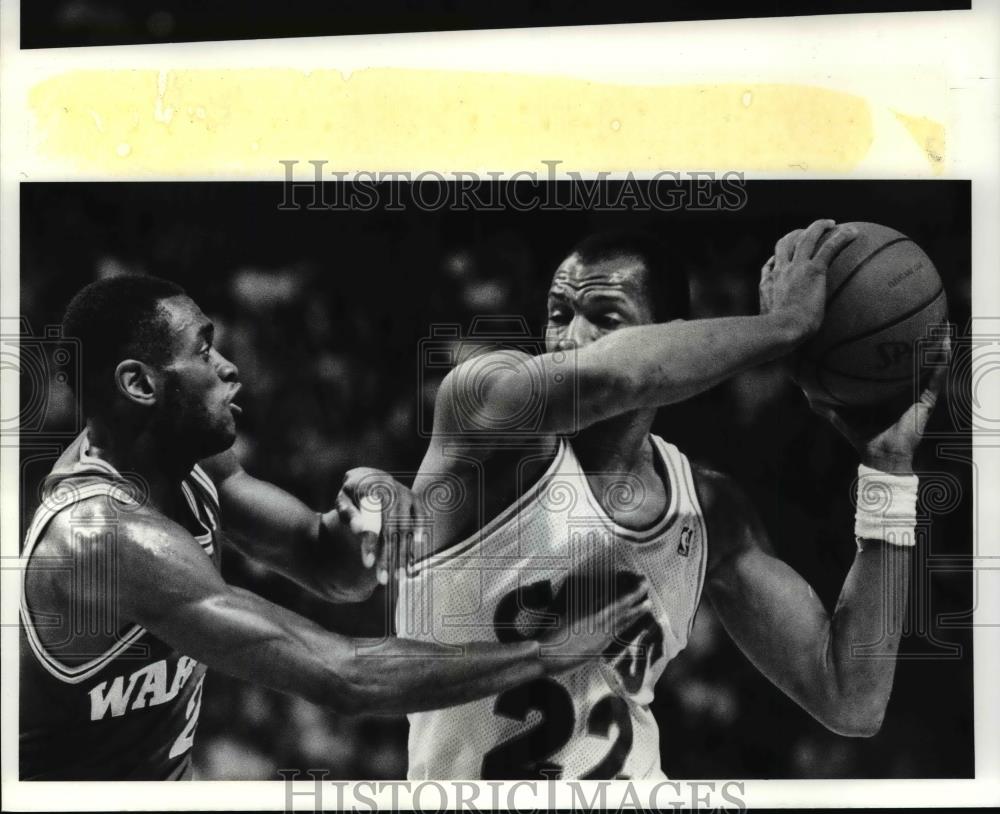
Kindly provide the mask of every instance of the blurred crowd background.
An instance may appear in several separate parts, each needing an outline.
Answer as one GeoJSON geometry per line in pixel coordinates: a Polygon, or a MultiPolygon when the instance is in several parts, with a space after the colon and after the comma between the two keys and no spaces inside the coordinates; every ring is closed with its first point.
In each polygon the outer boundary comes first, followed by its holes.
{"type": "Polygon", "coordinates": [[[267,0],[74,0],[22,0],[22,48],[157,43],[166,42],[446,30],[690,20],[795,15],[970,8],[969,0],[774,0],[756,3],[745,0],[672,0],[668,3],[651,3],[640,0],[514,0],[489,4],[476,0],[285,0],[279,4],[267,0]]]}
{"type": "MultiPolygon", "coordinates": [[[[238,454],[249,472],[285,487],[318,510],[330,507],[346,469],[358,465],[381,467],[407,480],[419,465],[426,443],[418,418],[430,414],[436,387],[446,371],[422,365],[419,345],[435,324],[468,324],[477,315],[522,315],[540,332],[549,277],[575,241],[598,228],[646,228],[660,235],[689,277],[694,317],[755,313],[759,270],[781,235],[818,217],[883,222],[913,237],[931,255],[945,282],[953,320],[964,333],[970,312],[970,197],[968,184],[944,182],[770,182],[749,184],[741,211],[611,212],[564,211],[428,212],[408,204],[399,211],[281,211],[282,184],[173,183],[21,184],[21,310],[36,338],[58,321],[71,294],[93,279],[128,272],[157,274],[180,282],[216,323],[219,349],[238,365],[244,385],[238,454]]],[[[870,741],[833,736],[771,686],[732,645],[706,601],[699,612],[688,649],[667,667],[653,707],[660,724],[664,770],[676,778],[970,777],[974,771],[971,637],[964,625],[973,600],[970,574],[925,572],[911,609],[893,696],[882,732],[870,741]]],[[[780,362],[751,371],[687,403],[660,411],[655,430],[693,457],[733,475],[752,496],[781,556],[807,578],[831,610],[855,552],[850,489],[857,461],[847,444],[810,411],[780,362]]],[[[196,750],[203,779],[274,779],[278,769],[327,769],[331,778],[405,778],[407,722],[403,717],[344,718],[302,701],[213,674],[208,680],[196,750]]],[[[390,614],[384,593],[354,607],[324,604],[234,553],[226,553],[224,577],[346,634],[380,635],[390,614]]],[[[930,511],[930,557],[972,552],[971,468],[957,459],[942,460],[928,443],[921,466],[942,474],[924,504],[930,511]]],[[[73,398],[50,370],[41,410],[31,418],[41,433],[22,435],[22,524],[31,516],[39,483],[59,451],[44,435],[73,428],[73,398]]],[[[968,383],[956,378],[931,427],[968,442],[968,383]]],[[[37,382],[22,371],[22,401],[37,397],[37,382]]]]}

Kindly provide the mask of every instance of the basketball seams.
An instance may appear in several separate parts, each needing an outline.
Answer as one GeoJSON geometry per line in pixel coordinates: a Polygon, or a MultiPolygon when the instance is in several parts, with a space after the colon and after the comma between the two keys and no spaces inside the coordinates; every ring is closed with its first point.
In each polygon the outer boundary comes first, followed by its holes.
{"type": "Polygon", "coordinates": [[[893,399],[913,374],[900,375],[915,346],[931,324],[947,318],[947,293],[933,263],[915,240],[890,227],[872,223],[853,223],[862,240],[849,244],[850,248],[838,252],[829,269],[826,312],[822,328],[794,354],[793,377],[810,398],[837,406],[863,406],[893,399]]]}
{"type": "MultiPolygon", "coordinates": [[[[931,297],[889,322],[885,323],[856,335],[843,339],[826,349],[816,362],[817,366],[822,366],[833,352],[842,348],[847,345],[870,337],[899,325],[917,315],[932,305],[945,294],[943,284],[931,297]]],[[[841,375],[852,375],[850,374],[841,374],[832,368],[828,368],[829,371],[841,375]]]]}
{"type": "Polygon", "coordinates": [[[846,287],[851,280],[855,277],[876,257],[884,251],[892,247],[901,243],[908,242],[916,244],[909,237],[901,236],[902,237],[892,239],[875,249],[864,258],[858,262],[854,268],[840,283],[828,297],[825,310],[829,311],[834,301],[846,287]]]}
{"type": "MultiPolygon", "coordinates": [[[[848,241],[840,246],[830,258],[827,265],[828,269],[833,267],[833,266],[844,252],[850,247],[851,243],[848,241]]],[[[827,238],[834,233],[832,231],[827,233],[826,237],[818,247],[817,245],[817,250],[822,247],[822,243],[826,243],[826,238],[827,238]]]]}

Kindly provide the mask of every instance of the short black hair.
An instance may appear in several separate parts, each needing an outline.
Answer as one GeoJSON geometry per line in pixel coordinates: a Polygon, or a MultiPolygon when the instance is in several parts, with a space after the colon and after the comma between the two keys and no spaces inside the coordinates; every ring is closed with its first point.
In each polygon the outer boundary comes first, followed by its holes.
{"type": "Polygon", "coordinates": [[[641,260],[647,271],[646,279],[647,293],[654,321],[663,322],[689,316],[690,302],[688,278],[679,263],[671,262],[666,245],[660,238],[643,231],[607,231],[590,235],[575,245],[571,253],[577,255],[586,264],[627,256],[634,256],[641,260]]]}
{"type": "Polygon", "coordinates": [[[102,279],[87,285],[74,296],[67,307],[62,324],[63,336],[79,339],[81,379],[76,386],[78,396],[82,398],[84,412],[88,416],[112,403],[113,392],[111,375],[120,361],[131,357],[155,366],[165,364],[171,356],[172,339],[165,313],[160,304],[163,299],[185,295],[185,290],[173,282],[150,276],[129,274],[102,279]]]}

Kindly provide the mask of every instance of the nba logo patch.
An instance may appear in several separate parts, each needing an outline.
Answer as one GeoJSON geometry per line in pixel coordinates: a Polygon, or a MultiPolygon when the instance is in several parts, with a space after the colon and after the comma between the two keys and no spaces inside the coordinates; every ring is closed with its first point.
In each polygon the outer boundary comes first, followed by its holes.
{"type": "Polygon", "coordinates": [[[681,531],[680,540],[676,551],[682,556],[688,556],[690,551],[691,541],[693,533],[692,529],[685,525],[681,531]]]}

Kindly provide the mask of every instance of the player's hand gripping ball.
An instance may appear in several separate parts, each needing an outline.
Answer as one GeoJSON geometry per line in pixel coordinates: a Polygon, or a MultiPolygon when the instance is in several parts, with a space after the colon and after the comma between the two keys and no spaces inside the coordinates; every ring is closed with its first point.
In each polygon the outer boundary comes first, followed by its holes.
{"type": "Polygon", "coordinates": [[[875,408],[888,414],[898,413],[915,400],[922,383],[915,353],[918,340],[930,337],[929,328],[947,323],[947,301],[940,276],[928,256],[915,242],[896,230],[878,224],[859,222],[842,225],[852,227],[857,236],[839,250],[828,266],[826,290],[826,315],[820,328],[795,354],[793,375],[811,402],[828,404],[834,407],[875,408]]]}

